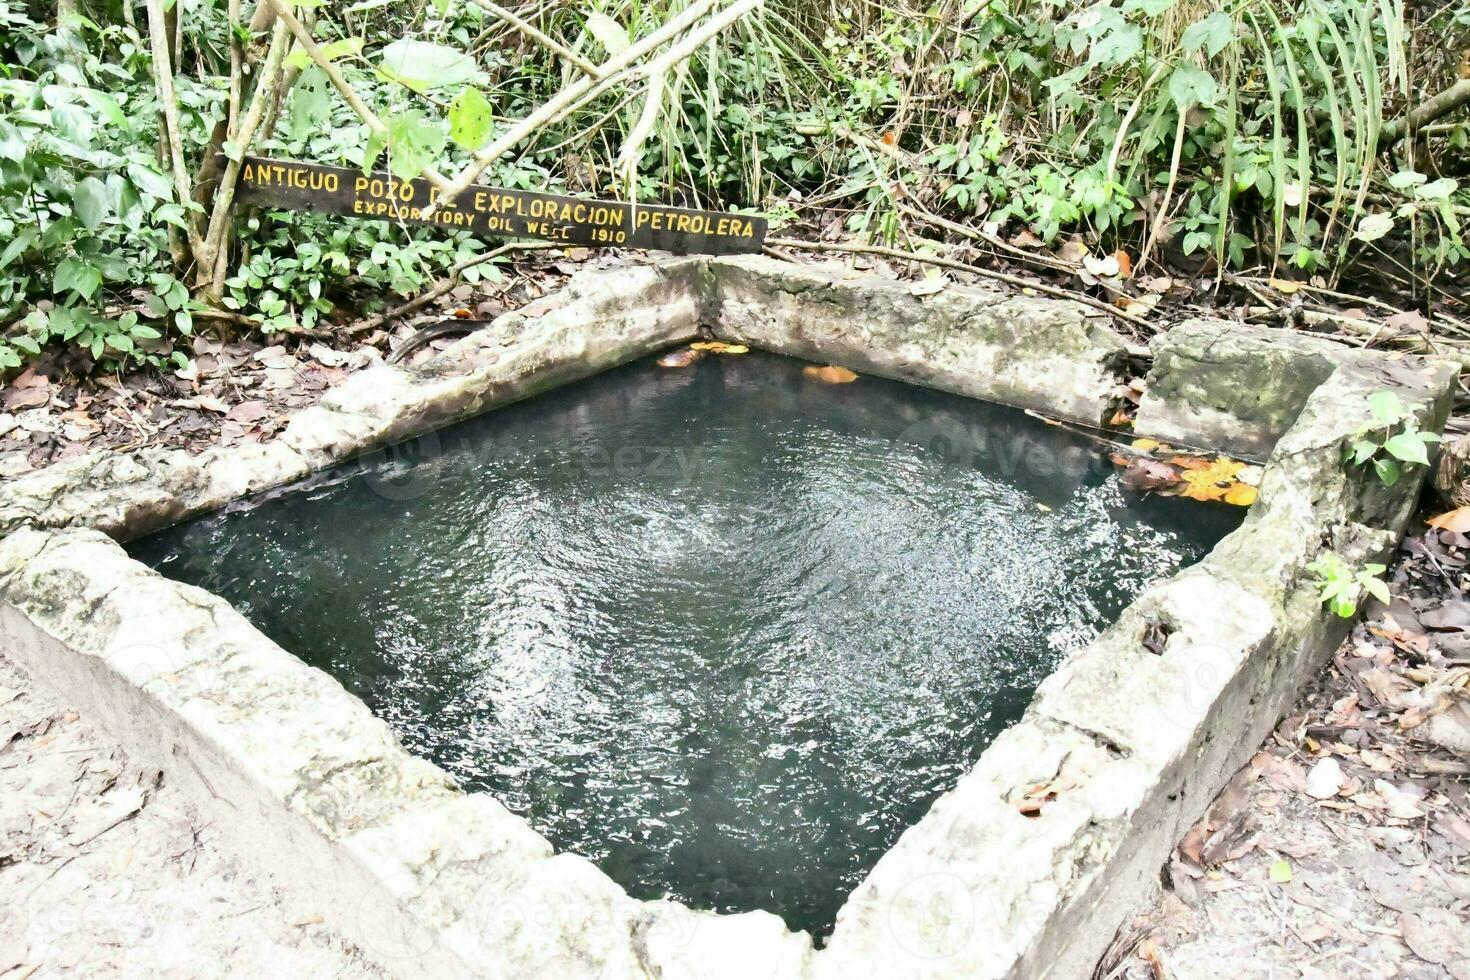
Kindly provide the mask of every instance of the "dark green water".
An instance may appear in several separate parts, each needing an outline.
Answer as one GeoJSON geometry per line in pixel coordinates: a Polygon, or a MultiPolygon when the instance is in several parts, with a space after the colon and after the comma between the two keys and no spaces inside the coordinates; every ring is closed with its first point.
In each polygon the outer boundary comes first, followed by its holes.
{"type": "Polygon", "coordinates": [[[1092,442],[1010,410],[870,377],[836,387],[805,378],[801,362],[755,353],[664,371],[645,361],[436,434],[272,499],[172,529],[134,545],[134,554],[173,577],[220,593],[282,646],[332,674],[388,721],[411,749],[453,772],[469,788],[492,792],[560,847],[589,856],[638,898],[671,896],[703,909],[776,911],[795,927],[826,934],[846,893],[1025,707],[1034,688],[1070,650],[1111,622],[1144,584],[1195,560],[1240,521],[1239,510],[1126,494],[1092,442]]]}

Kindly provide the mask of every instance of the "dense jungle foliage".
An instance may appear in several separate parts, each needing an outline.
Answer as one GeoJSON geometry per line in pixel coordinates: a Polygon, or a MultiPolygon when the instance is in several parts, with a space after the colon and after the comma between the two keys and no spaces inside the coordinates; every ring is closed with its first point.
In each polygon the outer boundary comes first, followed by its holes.
{"type": "MultiPolygon", "coordinates": [[[[489,167],[482,183],[766,211],[778,223],[814,219],[819,229],[925,249],[936,216],[1004,244],[1055,248],[1074,235],[1099,253],[1123,248],[1133,263],[1192,274],[1244,269],[1269,277],[1318,276],[1426,304],[1463,281],[1470,255],[1463,228],[1470,204],[1470,28],[1467,0],[939,0],[928,7],[863,0],[768,0],[669,69],[653,112],[645,113],[645,84],[617,85],[538,130],[489,167]],[[640,119],[654,126],[630,158],[618,159],[640,119]]],[[[234,211],[221,198],[221,168],[244,151],[229,140],[260,109],[251,152],[415,174],[427,163],[452,174],[468,155],[525,117],[578,75],[577,60],[598,64],[644,39],[694,0],[531,0],[511,8],[565,51],[559,56],[508,23],[484,0],[371,0],[293,3],[335,69],[387,128],[376,135],[287,31],[241,0],[68,0],[58,5],[0,0],[0,367],[11,369],[48,347],[73,350],[75,367],[186,364],[190,335],[200,329],[304,331],[416,290],[493,244],[459,233],[302,213],[234,211]]]]}

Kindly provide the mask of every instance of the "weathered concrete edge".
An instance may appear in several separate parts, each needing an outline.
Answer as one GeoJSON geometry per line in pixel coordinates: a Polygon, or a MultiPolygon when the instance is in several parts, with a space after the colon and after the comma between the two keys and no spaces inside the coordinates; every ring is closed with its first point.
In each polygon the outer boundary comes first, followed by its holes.
{"type": "Polygon", "coordinates": [[[380,364],[355,374],[326,393],[317,405],[294,414],[281,435],[268,443],[213,449],[194,456],[182,450],[99,451],[0,485],[0,536],[22,527],[95,527],[123,541],[217,508],[245,496],[287,484],[370,451],[590,375],[696,336],[702,310],[698,286],[703,260],[684,260],[657,265],[578,274],[560,295],[561,306],[535,319],[511,312],[444,351],[422,369],[380,364]]]}
{"type": "Polygon", "coordinates": [[[1312,394],[1341,365],[1355,365],[1366,370],[1396,356],[1382,352],[1365,352],[1324,337],[1260,326],[1197,318],[1180,323],[1152,339],[1153,358],[1135,423],[1136,432],[1162,441],[1207,446],[1241,456],[1264,459],[1298,417],[1312,394]]]}
{"type": "Polygon", "coordinates": [[[706,321],[724,338],[808,360],[840,364],[862,373],[892,378],[1097,426],[1103,422],[1115,400],[1127,343],[1090,309],[1080,304],[952,284],[933,292],[918,284],[871,277],[847,278],[827,270],[756,256],[710,260],[707,266],[706,321]]]}
{"type": "Polygon", "coordinates": [[[715,915],[668,902],[637,902],[584,857],[562,853],[486,793],[464,794],[444,771],[407,753],[392,732],[338,682],[275,645],[217,595],[170,580],[128,557],[122,547],[99,531],[20,529],[0,541],[0,643],[25,671],[105,726],[138,762],[163,769],[229,839],[375,959],[402,976],[495,976],[641,977],[673,974],[739,977],[750,967],[778,976],[798,976],[811,950],[809,937],[793,934],[772,914],[715,915]]]}
{"type": "Polygon", "coordinates": [[[1440,430],[1449,411],[1456,367],[1420,359],[1354,356],[1337,361],[1333,374],[1311,393],[1296,422],[1276,446],[1264,475],[1260,499],[1244,524],[1199,564],[1147,589],[1106,632],[1042,683],[1024,718],[990,745],[975,768],[885,855],[841,911],[831,943],[814,961],[814,976],[1069,978],[1088,975],[1126,915],[1153,894],[1169,851],[1276,723],[1309,675],[1336,646],[1348,627],[1324,610],[1304,568],[1326,545],[1351,561],[1380,560],[1398,542],[1416,501],[1422,470],[1390,490],[1342,464],[1342,447],[1368,415],[1367,396],[1384,387],[1396,388],[1427,429],[1440,430]],[[1146,651],[1143,635],[1161,625],[1169,636],[1161,657],[1146,651]],[[1036,817],[1024,816],[1018,804],[1033,791],[1044,801],[1036,817]]]}

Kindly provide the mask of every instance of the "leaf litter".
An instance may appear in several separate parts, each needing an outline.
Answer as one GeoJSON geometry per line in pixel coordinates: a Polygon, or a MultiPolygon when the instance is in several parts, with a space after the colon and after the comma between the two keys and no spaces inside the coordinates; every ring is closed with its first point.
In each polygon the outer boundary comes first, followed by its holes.
{"type": "MultiPolygon", "coordinates": [[[[626,264],[633,260],[618,252],[589,256],[585,248],[533,253],[504,270],[496,282],[460,283],[434,303],[370,332],[353,334],[346,311],[334,311],[314,333],[280,335],[274,344],[251,338],[195,336],[190,367],[175,372],[140,368],[120,374],[95,373],[90,362],[73,351],[51,351],[38,358],[0,391],[0,480],[20,477],[45,467],[103,449],[122,451],[161,445],[197,453],[213,447],[266,441],[276,435],[295,412],[315,404],[324,392],[353,373],[382,361],[392,348],[411,338],[422,326],[467,313],[487,319],[512,309],[530,317],[560,305],[555,291],[578,268],[626,264]]],[[[406,363],[428,358],[459,338],[436,340],[406,363]]]]}
{"type": "Polygon", "coordinates": [[[1120,945],[1111,955],[1112,975],[1140,980],[1162,975],[1183,977],[1446,978],[1470,980],[1470,596],[1470,541],[1460,516],[1443,515],[1411,528],[1389,573],[1391,602],[1371,601],[1328,667],[1311,682],[1294,708],[1177,846],[1165,869],[1166,890],[1122,932],[1151,942],[1151,959],[1120,945]]]}

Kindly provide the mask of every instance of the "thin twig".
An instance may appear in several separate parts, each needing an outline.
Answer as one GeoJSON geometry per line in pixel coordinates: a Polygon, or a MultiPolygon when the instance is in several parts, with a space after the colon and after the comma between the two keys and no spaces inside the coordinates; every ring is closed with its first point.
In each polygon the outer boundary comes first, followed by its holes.
{"type": "Polygon", "coordinates": [[[1135,269],[1141,272],[1148,262],[1151,252],[1159,237],[1170,220],[1169,209],[1178,178],[1188,115],[1187,111],[1181,106],[1171,158],[1168,182],[1151,227],[1142,247],[1135,269]]]}
{"type": "Polygon", "coordinates": [[[488,0],[471,0],[474,4],[513,27],[533,41],[572,64],[585,74],[594,79],[599,79],[603,76],[601,70],[587,59],[566,47],[514,13],[488,0]]]}
{"type": "Polygon", "coordinates": [[[1386,149],[1404,137],[1419,130],[1425,124],[1433,122],[1463,106],[1470,105],[1470,78],[1462,78],[1444,90],[1426,100],[1404,115],[1384,123],[1380,133],[1380,149],[1386,149]]]}
{"type": "MultiPolygon", "coordinates": [[[[1301,290],[1329,297],[1341,301],[1375,307],[1391,314],[1401,314],[1407,311],[1382,300],[1347,293],[1294,280],[1292,284],[1301,290]]],[[[1229,281],[1239,284],[1253,283],[1266,286],[1271,286],[1271,280],[1228,273],[1226,277],[1229,281]]]]}
{"type": "Polygon", "coordinates": [[[439,283],[409,300],[385,312],[366,319],[348,328],[345,333],[350,336],[372,330],[389,321],[420,309],[451,290],[457,285],[462,274],[468,269],[492,260],[511,251],[537,250],[561,247],[555,243],[543,242],[520,242],[504,244],[486,253],[457,263],[439,283]]]}
{"type": "Polygon", "coordinates": [[[1121,120],[1110,152],[1106,168],[1106,186],[1110,188],[1115,185],[1117,163],[1132,123],[1139,110],[1146,95],[1163,75],[1167,62],[1160,62],[1137,93],[1133,101],[1121,120]]]}
{"type": "MultiPolygon", "coordinates": [[[[571,82],[489,145],[474,153],[470,162],[463,167],[441,191],[439,198],[426,209],[426,214],[452,203],[483,171],[517,144],[601,94],[615,82],[629,75],[640,59],[690,30],[682,46],[691,53],[743,15],[761,4],[761,0],[740,0],[701,23],[717,6],[717,0],[696,0],[664,25],[598,66],[601,79],[586,77],[571,82]]],[[[269,0],[279,4],[283,0],[269,0]]]]}
{"type": "Polygon", "coordinates": [[[875,254],[897,259],[933,265],[965,272],[1050,296],[1083,304],[1129,323],[1151,334],[1157,328],[1146,320],[1084,294],[1027,280],[1020,277],[953,260],[927,256],[882,246],[848,243],[824,243],[781,238],[767,238],[766,246],[815,251],[831,251],[875,254]]]}
{"type": "Polygon", "coordinates": [[[924,209],[901,203],[898,210],[925,223],[977,241],[981,241],[1000,249],[1019,260],[1045,268],[1066,273],[1076,273],[1078,268],[1061,260],[1029,252],[1006,242],[998,236],[988,234],[943,218],[924,209]]]}

